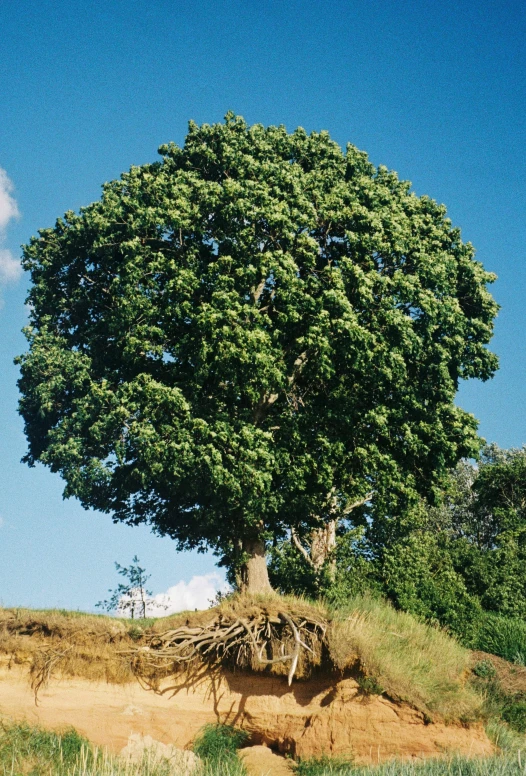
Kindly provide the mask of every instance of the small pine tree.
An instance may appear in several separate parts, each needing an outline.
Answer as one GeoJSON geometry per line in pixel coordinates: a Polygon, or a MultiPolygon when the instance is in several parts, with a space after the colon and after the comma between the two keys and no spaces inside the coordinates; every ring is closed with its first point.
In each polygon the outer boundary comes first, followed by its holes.
{"type": "Polygon", "coordinates": [[[146,574],[146,570],[139,565],[139,558],[135,555],[132,560],[132,564],[128,567],[124,567],[115,561],[116,571],[127,580],[127,584],[121,583],[113,590],[108,590],[111,595],[109,599],[96,603],[96,607],[102,608],[109,612],[114,611],[125,615],[129,614],[131,619],[135,619],[137,612],[140,618],[146,619],[148,605],[154,603],[151,591],[146,589],[146,584],[151,575],[146,574]]]}

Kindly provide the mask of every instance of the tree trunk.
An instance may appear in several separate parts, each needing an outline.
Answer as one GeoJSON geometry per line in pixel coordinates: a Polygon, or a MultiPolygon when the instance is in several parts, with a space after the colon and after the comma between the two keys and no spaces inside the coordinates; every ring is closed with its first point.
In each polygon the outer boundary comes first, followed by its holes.
{"type": "Polygon", "coordinates": [[[243,539],[242,549],[249,556],[247,560],[241,567],[241,571],[240,576],[241,580],[240,591],[246,593],[268,593],[273,591],[269,581],[264,541],[260,539],[243,539]]]}
{"type": "Polygon", "coordinates": [[[311,534],[311,549],[310,556],[314,570],[319,573],[328,560],[328,572],[331,577],[334,577],[336,572],[336,562],[334,556],[334,551],[336,547],[336,532],[338,520],[335,518],[330,520],[322,527],[313,530],[311,534]]]}

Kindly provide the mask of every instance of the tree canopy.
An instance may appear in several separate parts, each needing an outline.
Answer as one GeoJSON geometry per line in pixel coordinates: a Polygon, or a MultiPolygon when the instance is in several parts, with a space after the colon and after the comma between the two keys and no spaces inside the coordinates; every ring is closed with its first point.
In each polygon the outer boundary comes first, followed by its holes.
{"type": "Polygon", "coordinates": [[[444,472],[462,457],[475,455],[479,445],[474,417],[453,404],[460,379],[491,377],[497,358],[487,350],[497,306],[486,287],[492,280],[446,216],[446,209],[428,197],[417,197],[393,171],[372,165],[365,154],[349,144],[344,152],[326,133],[287,132],[284,127],[250,125],[230,113],[222,124],[190,125],[184,146],[160,146],[161,161],[137,167],[104,185],[101,200],[58,219],[54,227],[41,230],[24,249],[23,266],[31,272],[29,350],[21,357],[20,404],[29,444],[26,462],[42,461],[66,480],[65,494],[130,524],[149,523],[156,532],[172,536],[181,548],[213,548],[231,564],[264,555],[264,541],[293,529],[301,533],[335,517],[372,493],[377,504],[431,493],[444,472]]]}

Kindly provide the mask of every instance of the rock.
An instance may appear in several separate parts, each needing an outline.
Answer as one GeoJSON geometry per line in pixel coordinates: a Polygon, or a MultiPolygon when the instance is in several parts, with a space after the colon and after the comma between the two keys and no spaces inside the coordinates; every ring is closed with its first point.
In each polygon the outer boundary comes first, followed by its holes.
{"type": "Polygon", "coordinates": [[[159,764],[164,760],[170,764],[170,773],[176,776],[189,776],[198,774],[201,769],[201,762],[199,757],[191,751],[180,749],[170,744],[165,744],[152,738],[151,736],[133,732],[129,737],[127,745],[121,750],[120,755],[127,763],[140,764],[146,760],[150,766],[159,764]]]}
{"type": "Polygon", "coordinates": [[[245,766],[249,776],[292,776],[292,770],[286,758],[275,753],[268,747],[260,745],[243,748],[238,753],[245,766]]]}

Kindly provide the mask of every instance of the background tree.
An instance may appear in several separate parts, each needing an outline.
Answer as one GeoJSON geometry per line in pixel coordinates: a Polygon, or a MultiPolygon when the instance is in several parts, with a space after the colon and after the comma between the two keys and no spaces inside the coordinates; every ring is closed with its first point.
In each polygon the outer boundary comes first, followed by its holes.
{"type": "Polygon", "coordinates": [[[156,532],[174,537],[179,548],[211,547],[222,556],[243,589],[259,591],[269,589],[264,542],[294,529],[299,541],[341,519],[354,504],[370,497],[377,514],[433,492],[447,468],[478,450],[475,419],[452,403],[460,378],[490,378],[497,361],[486,349],[497,308],[485,285],[493,280],[445,216],[445,208],[427,197],[418,197],[386,167],[373,168],[364,153],[349,145],[344,153],[326,132],[307,134],[301,128],[289,135],[283,127],[250,126],[230,113],[222,125],[191,125],[184,147],[161,146],[162,161],[136,168],[104,186],[102,199],[41,231],[24,250],[23,265],[31,273],[29,351],[21,357],[20,404],[29,444],[26,462],[41,461],[65,477],[65,494],[130,524],[149,523],[156,532]]]}
{"type": "Polygon", "coordinates": [[[448,475],[440,503],[432,507],[423,499],[412,507],[409,514],[373,517],[354,529],[349,523],[340,527],[333,556],[336,562],[336,573],[332,576],[325,565],[317,573],[290,539],[277,543],[271,550],[270,574],[274,585],[283,592],[327,597],[337,603],[365,590],[386,596],[398,607],[424,619],[445,625],[470,646],[491,650],[495,633],[508,634],[513,647],[501,647],[497,653],[514,660],[515,653],[525,654],[517,639],[524,630],[526,605],[526,448],[503,450],[493,444],[484,447],[478,465],[463,459],[448,475]],[[391,522],[389,531],[378,532],[373,523],[391,522]],[[378,536],[387,537],[387,541],[378,542],[378,536]]]}
{"type": "Polygon", "coordinates": [[[455,567],[462,576],[469,591],[478,597],[484,609],[512,617],[526,617],[526,448],[503,450],[494,445],[489,445],[484,449],[478,469],[474,478],[468,508],[459,513],[458,508],[452,510],[454,541],[451,548],[455,567]]]}
{"type": "Polygon", "coordinates": [[[114,611],[120,614],[128,615],[134,620],[137,615],[144,620],[147,616],[147,607],[155,601],[151,598],[152,592],[146,589],[146,584],[151,575],[146,574],[146,570],[139,565],[139,557],[133,556],[131,567],[124,567],[116,562],[115,567],[118,573],[126,579],[128,583],[119,583],[116,589],[107,591],[112,594],[109,599],[97,602],[96,607],[102,608],[109,612],[114,611]]]}

